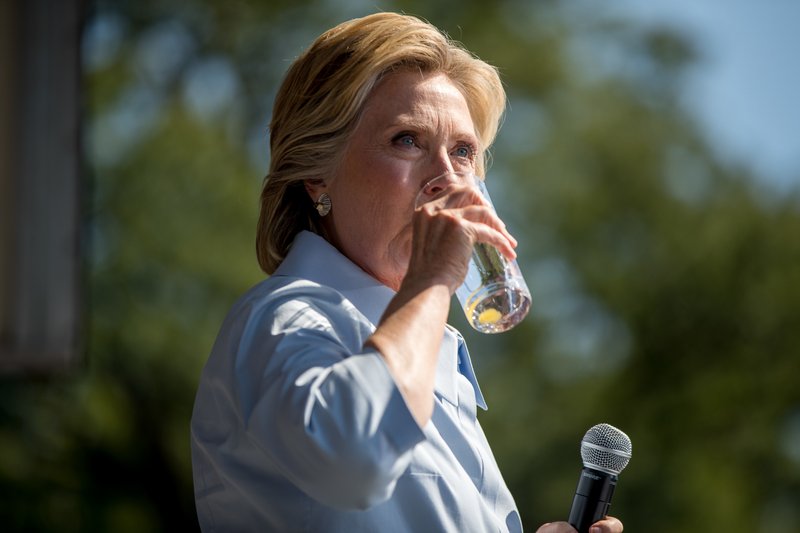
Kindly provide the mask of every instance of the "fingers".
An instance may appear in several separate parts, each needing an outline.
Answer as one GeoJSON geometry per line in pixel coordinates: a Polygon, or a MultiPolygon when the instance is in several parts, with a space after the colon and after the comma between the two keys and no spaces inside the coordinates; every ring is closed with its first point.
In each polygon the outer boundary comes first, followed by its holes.
{"type": "Polygon", "coordinates": [[[623,529],[623,524],[617,518],[608,516],[604,519],[593,524],[590,529],[590,533],[622,533],[623,529]]]}
{"type": "Polygon", "coordinates": [[[576,533],[575,529],[571,525],[566,522],[556,522],[552,523],[548,523],[544,524],[538,529],[537,529],[536,533],[576,533]]]}
{"type": "Polygon", "coordinates": [[[472,222],[480,223],[489,226],[497,231],[510,243],[512,248],[516,248],[518,244],[516,240],[509,232],[504,222],[499,218],[491,207],[485,206],[470,206],[461,209],[460,213],[463,218],[472,222]]]}
{"type": "Polygon", "coordinates": [[[459,222],[460,227],[470,236],[473,242],[481,242],[493,245],[508,259],[516,259],[516,253],[513,249],[518,245],[517,241],[509,232],[506,226],[498,216],[490,205],[475,189],[468,187],[454,187],[450,189],[449,193],[421,206],[417,210],[425,213],[430,222],[437,216],[447,217],[459,222]]]}
{"type": "Polygon", "coordinates": [[[456,232],[468,237],[470,246],[478,242],[489,244],[497,248],[503,256],[511,260],[516,259],[516,253],[514,249],[517,245],[517,241],[508,231],[504,224],[494,213],[490,208],[483,206],[470,206],[465,208],[449,209],[437,209],[430,207],[424,208],[415,225],[415,232],[419,235],[456,232]]]}
{"type": "Polygon", "coordinates": [[[474,235],[473,241],[476,242],[489,244],[493,246],[504,256],[510,260],[516,259],[517,255],[515,250],[516,242],[504,228],[500,230],[496,229],[485,224],[474,224],[470,223],[469,231],[474,235]]]}
{"type": "MultiPolygon", "coordinates": [[[[589,533],[623,533],[623,525],[618,519],[609,516],[602,520],[597,522],[590,527],[589,533]]],[[[538,529],[536,533],[575,533],[575,529],[566,522],[545,523],[538,529]]]]}
{"type": "Polygon", "coordinates": [[[411,252],[406,277],[410,279],[434,280],[446,284],[453,292],[462,283],[467,272],[469,258],[475,251],[475,243],[482,243],[493,246],[503,256],[509,260],[515,259],[517,242],[497,216],[490,204],[474,188],[463,186],[448,187],[444,194],[416,208],[412,226],[411,252]]]}

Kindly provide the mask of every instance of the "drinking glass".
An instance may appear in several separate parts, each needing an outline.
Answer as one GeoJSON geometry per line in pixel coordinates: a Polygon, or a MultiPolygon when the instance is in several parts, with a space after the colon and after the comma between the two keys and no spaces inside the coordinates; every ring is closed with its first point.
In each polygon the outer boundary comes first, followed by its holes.
{"type": "MultiPolygon", "coordinates": [[[[507,331],[519,323],[529,312],[532,300],[531,295],[516,260],[507,260],[494,246],[484,243],[475,243],[464,282],[456,291],[456,296],[470,325],[481,333],[498,333],[507,331]]],[[[416,207],[441,197],[446,193],[451,186],[456,184],[474,187],[494,210],[492,202],[483,180],[470,172],[449,172],[434,178],[425,184],[417,198],[416,207]]]]}

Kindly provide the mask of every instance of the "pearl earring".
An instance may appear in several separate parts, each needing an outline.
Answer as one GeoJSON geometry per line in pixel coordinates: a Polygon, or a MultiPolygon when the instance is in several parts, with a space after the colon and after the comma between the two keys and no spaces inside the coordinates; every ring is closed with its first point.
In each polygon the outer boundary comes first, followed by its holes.
{"type": "Polygon", "coordinates": [[[330,213],[332,205],[331,198],[327,193],[322,193],[314,204],[314,205],[320,217],[324,217],[330,213]]]}

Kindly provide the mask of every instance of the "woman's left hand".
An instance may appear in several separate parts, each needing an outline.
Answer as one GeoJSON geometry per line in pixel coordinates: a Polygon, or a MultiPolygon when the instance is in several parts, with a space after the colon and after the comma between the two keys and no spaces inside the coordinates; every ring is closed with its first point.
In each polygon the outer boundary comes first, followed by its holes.
{"type": "MultiPolygon", "coordinates": [[[[622,533],[623,529],[623,524],[618,519],[609,516],[604,519],[597,522],[590,527],[589,533],[622,533]]],[[[575,533],[575,529],[571,525],[566,522],[557,522],[553,523],[548,523],[541,526],[536,533],[575,533]]]]}

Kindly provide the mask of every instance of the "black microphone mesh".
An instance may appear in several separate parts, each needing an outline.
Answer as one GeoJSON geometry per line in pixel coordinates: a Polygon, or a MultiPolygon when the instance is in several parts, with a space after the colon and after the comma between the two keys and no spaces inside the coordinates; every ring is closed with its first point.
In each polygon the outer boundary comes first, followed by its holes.
{"type": "Polygon", "coordinates": [[[628,436],[620,430],[608,424],[603,423],[594,426],[587,431],[581,443],[581,454],[584,466],[612,474],[617,475],[627,466],[632,454],[632,444],[628,436]]]}

